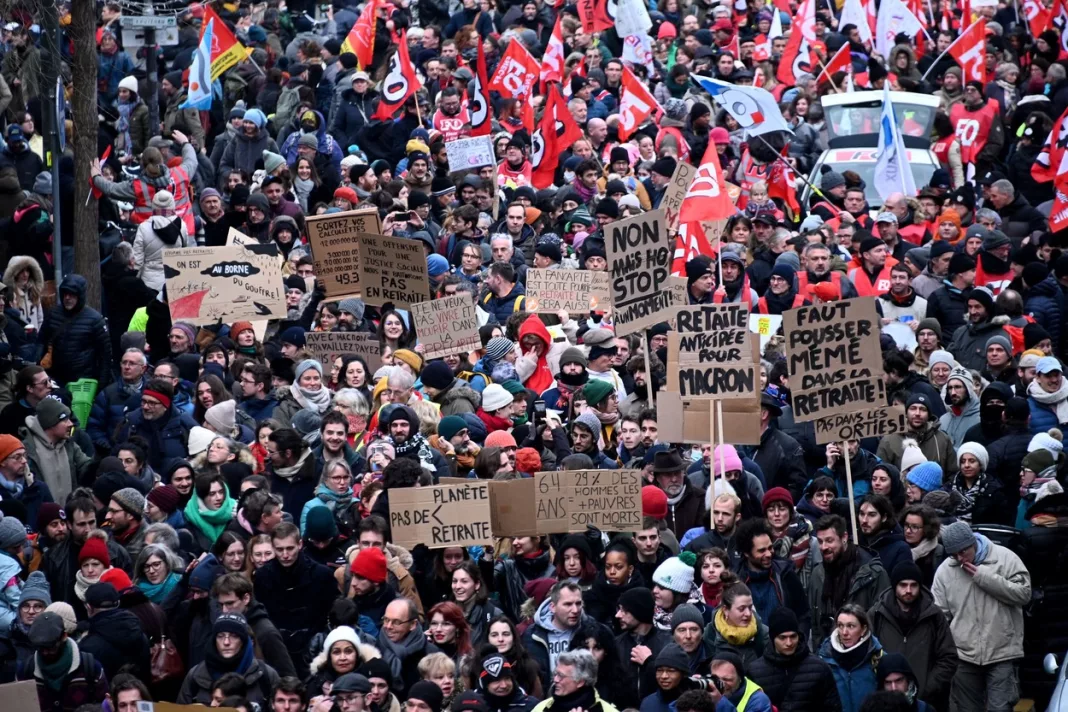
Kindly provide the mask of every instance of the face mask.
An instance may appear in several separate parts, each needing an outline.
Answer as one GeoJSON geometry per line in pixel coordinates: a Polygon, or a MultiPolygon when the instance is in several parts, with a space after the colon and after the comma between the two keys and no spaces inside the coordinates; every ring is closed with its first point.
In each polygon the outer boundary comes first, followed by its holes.
{"type": "Polygon", "coordinates": [[[572,182],[575,178],[575,173],[571,171],[565,171],[564,176],[565,182],[572,182]]]}
{"type": "Polygon", "coordinates": [[[695,463],[701,461],[703,456],[701,450],[697,448],[692,448],[690,452],[690,458],[691,462],[695,463]]]}

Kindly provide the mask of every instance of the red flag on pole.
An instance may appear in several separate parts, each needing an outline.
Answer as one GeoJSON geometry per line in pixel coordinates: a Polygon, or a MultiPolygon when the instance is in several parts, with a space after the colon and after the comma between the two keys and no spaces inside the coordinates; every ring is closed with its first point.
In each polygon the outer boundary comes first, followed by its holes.
{"type": "Polygon", "coordinates": [[[472,127],[471,136],[477,136],[490,135],[492,128],[491,124],[492,114],[488,91],[485,86],[488,86],[486,61],[481,41],[478,45],[476,65],[474,76],[468,88],[469,96],[468,108],[471,120],[472,127]]]}
{"type": "Polygon", "coordinates": [[[510,98],[529,98],[534,83],[538,78],[541,66],[519,41],[511,41],[508,46],[497,67],[495,72],[488,85],[487,90],[495,90],[510,98]]]}
{"type": "Polygon", "coordinates": [[[850,51],[850,44],[844,44],[826,64],[820,73],[817,78],[817,84],[833,83],[833,75],[840,72],[846,72],[850,66],[851,62],[850,51]]]}
{"type": "Polygon", "coordinates": [[[372,65],[375,32],[377,19],[378,0],[370,0],[365,5],[358,19],[351,29],[342,45],[342,52],[350,52],[356,55],[361,69],[365,69],[372,65]]]}
{"type": "Polygon", "coordinates": [[[785,48],[777,69],[777,78],[783,85],[794,86],[798,75],[812,72],[810,49],[810,41],[815,38],[815,5],[814,0],[803,0],[794,22],[785,48]]]}
{"type": "Polygon", "coordinates": [[[731,217],[736,211],[733,203],[724,188],[724,183],[718,154],[714,143],[710,143],[705,153],[704,158],[696,173],[683,201],[679,216],[679,223],[722,220],[731,217]]]}
{"type": "Polygon", "coordinates": [[[402,31],[399,38],[397,51],[390,58],[386,77],[383,81],[380,102],[378,108],[372,118],[376,120],[389,120],[393,118],[409,97],[415,94],[421,86],[409,56],[406,38],[406,32],[402,31]]]}
{"type": "Polygon", "coordinates": [[[558,166],[561,149],[571,144],[582,135],[569,112],[557,84],[553,83],[549,85],[543,114],[537,128],[532,136],[532,147],[531,160],[533,169],[532,184],[537,189],[544,189],[553,184],[556,170],[558,166]]]}
{"type": "Polygon", "coordinates": [[[562,38],[561,16],[558,14],[554,28],[549,40],[548,46],[544,54],[540,75],[540,79],[542,83],[553,81],[559,82],[563,80],[563,76],[565,57],[565,49],[562,38]]]}
{"type": "Polygon", "coordinates": [[[985,51],[985,39],[986,19],[980,19],[969,26],[949,47],[947,51],[957,62],[962,68],[964,82],[975,81],[986,83],[985,51]]]}
{"type": "Polygon", "coordinates": [[[620,120],[618,128],[620,141],[626,141],[639,126],[656,110],[662,110],[662,108],[643,82],[639,80],[628,67],[624,65],[621,83],[619,110],[620,120]]]}

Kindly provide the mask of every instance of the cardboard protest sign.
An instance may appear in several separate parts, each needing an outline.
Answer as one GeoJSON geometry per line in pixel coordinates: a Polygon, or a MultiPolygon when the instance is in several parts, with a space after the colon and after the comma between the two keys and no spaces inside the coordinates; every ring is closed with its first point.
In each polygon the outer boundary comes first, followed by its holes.
{"type": "Polygon", "coordinates": [[[446,148],[449,168],[450,172],[474,170],[484,166],[497,164],[492,136],[486,135],[477,137],[457,139],[447,143],[446,148]]]}
{"type": "Polygon", "coordinates": [[[685,397],[721,400],[752,399],[759,389],[758,374],[752,350],[752,337],[748,328],[749,310],[746,304],[697,305],[677,308],[676,331],[668,333],[668,351],[667,388],[685,397]]]}
{"type": "Polygon", "coordinates": [[[376,234],[381,232],[380,221],[376,209],[362,209],[332,214],[306,217],[307,232],[317,275],[324,282],[327,300],[341,299],[360,295],[360,247],[359,236],[363,234],[376,234]]]}
{"type": "Polygon", "coordinates": [[[411,313],[419,341],[424,347],[423,357],[428,360],[454,354],[467,353],[481,348],[481,342],[478,330],[479,325],[475,304],[470,295],[465,293],[421,302],[412,305],[411,313]]]}
{"type": "Polygon", "coordinates": [[[623,336],[652,326],[671,317],[672,297],[670,291],[664,288],[669,274],[675,240],[669,238],[663,209],[611,223],[606,228],[606,249],[608,260],[615,332],[617,336],[623,336]]]}
{"type": "Polygon", "coordinates": [[[258,244],[258,241],[254,238],[241,232],[234,227],[230,227],[227,236],[226,245],[243,245],[258,244]]]}
{"type": "MultiPolygon", "coordinates": [[[[683,399],[677,392],[661,391],[656,399],[660,439],[665,442],[696,444],[710,443],[710,433],[718,433],[718,423],[716,419],[716,404],[710,400],[683,399]]],[[[755,395],[752,401],[732,400],[723,401],[720,405],[723,417],[723,431],[725,441],[737,445],[759,445],[761,432],[759,397],[755,395]]]]}
{"type": "Polygon", "coordinates": [[[816,420],[814,424],[817,445],[835,442],[903,433],[907,431],[906,413],[904,409],[899,407],[886,406],[849,413],[835,413],[816,420]]]}
{"type": "Polygon", "coordinates": [[[640,531],[642,522],[641,495],[642,480],[640,470],[579,470],[535,473],[535,505],[538,534],[586,531],[588,524],[604,531],[640,531]]]}
{"type": "Polygon", "coordinates": [[[524,477],[513,481],[489,481],[493,534],[498,537],[534,536],[538,534],[536,512],[534,504],[536,484],[534,478],[524,477]]]}
{"type": "Polygon", "coordinates": [[[660,209],[664,211],[667,229],[673,231],[678,229],[679,219],[683,201],[697,170],[696,167],[682,161],[679,161],[661,200],[660,209]]]}
{"type": "Polygon", "coordinates": [[[605,310],[610,304],[608,272],[598,271],[563,269],[529,269],[527,273],[526,290],[526,309],[536,313],[555,314],[563,310],[573,314],[587,314],[591,311],[605,310]]]}
{"type": "Polygon", "coordinates": [[[281,269],[276,244],[258,244],[249,246],[193,247],[163,250],[163,259],[169,308],[172,321],[183,321],[195,324],[210,324],[245,319],[253,320],[286,318],[287,314],[281,269]]]}
{"type": "Polygon", "coordinates": [[[489,489],[488,482],[473,480],[466,484],[390,489],[390,522],[394,544],[411,548],[420,543],[432,549],[456,546],[484,545],[493,543],[489,489]]]}
{"type": "Polygon", "coordinates": [[[382,366],[380,342],[375,335],[367,332],[308,332],[306,336],[306,345],[305,349],[310,356],[321,363],[328,372],[334,359],[350,354],[361,356],[367,364],[369,370],[368,379],[382,366]]]}
{"type": "Polygon", "coordinates": [[[430,294],[426,255],[422,241],[379,235],[366,235],[361,238],[360,249],[359,282],[365,303],[379,307],[391,302],[397,309],[410,310],[413,304],[426,300],[430,294]]]}
{"type": "Polygon", "coordinates": [[[14,682],[0,685],[0,697],[4,702],[4,709],[13,712],[39,712],[41,708],[38,698],[36,682],[31,679],[26,681],[14,682]]]}
{"type": "Polygon", "coordinates": [[[881,406],[886,403],[885,388],[882,378],[882,355],[879,342],[880,324],[873,298],[868,297],[827,303],[790,310],[783,314],[785,349],[791,381],[793,411],[796,422],[808,422],[827,415],[853,412],[881,406]]]}

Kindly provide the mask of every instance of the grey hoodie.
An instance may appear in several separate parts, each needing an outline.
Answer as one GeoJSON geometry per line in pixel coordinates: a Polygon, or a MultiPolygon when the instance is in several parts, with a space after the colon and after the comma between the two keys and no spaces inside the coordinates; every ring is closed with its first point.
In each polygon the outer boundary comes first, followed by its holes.
{"type": "Polygon", "coordinates": [[[548,645],[550,661],[550,670],[555,670],[558,656],[569,649],[572,638],[578,627],[574,629],[562,629],[557,626],[551,610],[551,600],[547,597],[538,608],[534,616],[535,623],[548,634],[548,645]]]}
{"type": "Polygon", "coordinates": [[[53,445],[44,432],[36,416],[26,416],[26,431],[23,440],[27,445],[31,439],[33,444],[28,450],[32,449],[36,475],[42,478],[57,502],[65,502],[74,487],[74,479],[66,446],[76,447],[72,441],[66,440],[53,445]]]}
{"type": "MultiPolygon", "coordinates": [[[[959,448],[965,441],[966,434],[969,429],[980,422],[980,402],[974,390],[974,385],[970,377],[966,377],[954,370],[949,380],[958,380],[964,383],[969,397],[959,415],[954,413],[954,408],[947,406],[947,411],[939,419],[940,429],[950,438],[955,449],[959,448]]],[[[945,385],[942,390],[943,399],[945,398],[946,390],[945,385]]]]}

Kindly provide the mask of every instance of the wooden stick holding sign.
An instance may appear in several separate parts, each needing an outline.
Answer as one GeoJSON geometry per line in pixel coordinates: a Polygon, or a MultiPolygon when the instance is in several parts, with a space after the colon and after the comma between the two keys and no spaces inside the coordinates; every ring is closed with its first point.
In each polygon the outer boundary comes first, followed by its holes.
{"type": "MultiPolygon", "coordinates": [[[[720,448],[720,468],[721,476],[726,477],[725,462],[725,449],[722,408],[722,400],[717,400],[715,404],[716,412],[716,416],[715,420],[718,425],[718,440],[720,448]]],[[[718,279],[718,286],[722,288],[723,282],[722,263],[722,259],[717,259],[718,279]]],[[[716,439],[713,437],[713,454],[714,456],[716,439]]],[[[743,289],[745,283],[743,279],[743,289]]]]}
{"type": "Polygon", "coordinates": [[[845,462],[849,508],[851,521],[853,544],[859,547],[859,537],[854,499],[853,486],[850,457],[848,446],[848,441],[842,441],[842,451],[845,462]]]}
{"type": "Polygon", "coordinates": [[[651,353],[652,349],[649,329],[643,329],[642,333],[645,340],[645,366],[646,384],[649,401],[649,408],[655,410],[655,391],[651,367],[651,353]]]}

